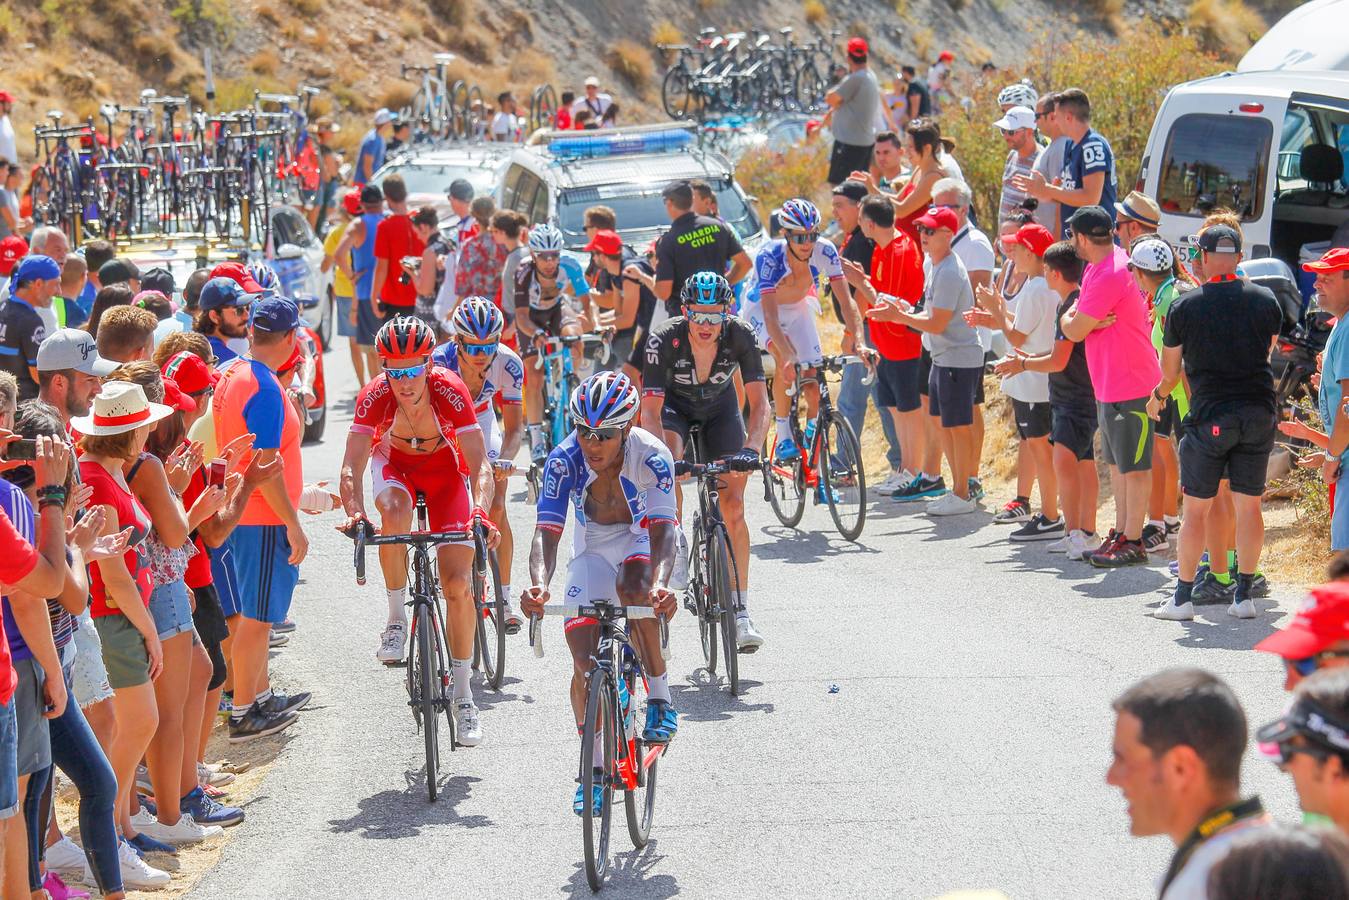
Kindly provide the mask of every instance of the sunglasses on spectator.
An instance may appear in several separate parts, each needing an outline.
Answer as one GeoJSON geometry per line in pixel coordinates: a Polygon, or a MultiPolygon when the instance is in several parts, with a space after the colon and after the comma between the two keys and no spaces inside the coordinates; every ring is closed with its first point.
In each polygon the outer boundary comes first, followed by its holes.
{"type": "Polygon", "coordinates": [[[594,442],[606,442],[620,436],[623,430],[622,426],[618,426],[599,428],[592,428],[578,424],[576,428],[578,439],[594,442]]]}
{"type": "Polygon", "coordinates": [[[1318,670],[1323,660],[1349,658],[1349,652],[1343,651],[1327,651],[1304,658],[1289,658],[1284,660],[1287,665],[1303,677],[1308,677],[1318,670]]]}
{"type": "Polygon", "coordinates": [[[1289,764],[1294,756],[1300,754],[1310,756],[1322,762],[1330,756],[1330,750],[1309,744],[1293,744],[1289,741],[1284,741],[1273,745],[1261,744],[1260,746],[1263,753],[1274,749],[1277,753],[1277,758],[1273,760],[1281,767],[1289,764]]]}
{"type": "Polygon", "coordinates": [[[209,386],[197,392],[191,392],[187,395],[197,400],[206,399],[212,397],[214,392],[214,386],[209,386]]]}
{"type": "Polygon", "coordinates": [[[724,323],[727,315],[726,311],[712,312],[703,312],[690,310],[686,308],[686,314],[689,321],[694,324],[708,326],[720,325],[724,323]]]}
{"type": "Polygon", "coordinates": [[[537,260],[550,261],[556,261],[560,259],[560,251],[543,251],[532,253],[532,257],[537,260]]]}
{"type": "Polygon", "coordinates": [[[385,368],[384,370],[392,380],[397,380],[413,379],[422,375],[426,370],[426,364],[403,368],[385,368]]]}
{"type": "Polygon", "coordinates": [[[1197,246],[1192,245],[1184,247],[1187,261],[1193,262],[1199,260],[1203,253],[1202,249],[1197,246]]]}
{"type": "Polygon", "coordinates": [[[799,245],[807,244],[816,242],[819,236],[818,232],[787,232],[785,236],[788,242],[799,245]]]}
{"type": "Polygon", "coordinates": [[[1001,128],[999,129],[1004,137],[1010,137],[1016,134],[1020,129],[1011,129],[1001,128]]]}
{"type": "Polygon", "coordinates": [[[920,235],[931,236],[935,234],[939,230],[925,226],[919,225],[916,228],[920,235]]]}
{"type": "Polygon", "coordinates": [[[492,355],[498,351],[499,342],[493,342],[485,344],[471,344],[463,342],[462,339],[458,342],[460,348],[469,355],[478,356],[492,355]]]}

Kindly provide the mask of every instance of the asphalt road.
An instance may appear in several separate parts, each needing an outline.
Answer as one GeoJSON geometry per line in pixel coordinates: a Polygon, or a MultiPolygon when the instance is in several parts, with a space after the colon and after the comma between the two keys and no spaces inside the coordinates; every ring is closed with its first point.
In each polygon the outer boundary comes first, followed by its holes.
{"type": "MultiPolygon", "coordinates": [[[[634,852],[617,818],[615,869],[605,893],[624,898],[828,896],[932,897],[955,889],[996,888],[1015,898],[1149,898],[1171,852],[1166,838],[1130,839],[1123,801],[1103,780],[1110,758],[1111,699],[1138,677],[1168,666],[1203,666],[1230,680],[1255,726],[1278,714],[1283,700],[1278,661],[1248,649],[1288,617],[1265,600],[1258,619],[1239,622],[1215,606],[1193,623],[1161,622],[1145,615],[1171,581],[1162,566],[1104,574],[1032,546],[1012,546],[987,514],[936,521],[887,501],[875,504],[861,541],[853,546],[836,538],[825,509],[809,507],[801,531],[782,529],[760,496],[749,504],[754,549],[751,608],[768,644],[755,656],[740,658],[747,691],[735,700],[706,677],[692,621],[683,613],[673,624],[671,673],[682,730],[662,763],[652,843],[634,852]]],[[[217,867],[191,894],[203,898],[340,896],[491,897],[587,895],[579,821],[570,811],[579,749],[566,696],[569,667],[557,620],[549,620],[548,656],[536,660],[520,635],[508,644],[507,683],[500,694],[478,689],[485,741],[445,758],[441,799],[429,805],[422,779],[422,743],[407,712],[401,670],[386,670],[373,659],[386,605],[372,553],[370,583],[354,585],[350,542],[333,531],[334,513],[307,521],[312,543],[292,612],[299,629],[273,665],[276,683],[316,693],[217,867]]],[[[336,478],[355,388],[344,349],[327,356],[331,409],[326,442],[305,450],[305,479],[336,478]]],[[[1251,748],[1244,779],[1284,821],[1297,815],[1291,783],[1251,748]]],[[[527,544],[533,518],[520,490],[511,502],[519,545],[527,544]]],[[[1283,611],[1298,597],[1275,589],[1283,611]]]]}

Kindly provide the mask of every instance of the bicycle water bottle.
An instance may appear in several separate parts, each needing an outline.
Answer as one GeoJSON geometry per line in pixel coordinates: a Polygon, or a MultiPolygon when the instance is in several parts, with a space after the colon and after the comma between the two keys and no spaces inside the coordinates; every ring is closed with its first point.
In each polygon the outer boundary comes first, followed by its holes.
{"type": "Polygon", "coordinates": [[[630,739],[634,736],[635,732],[634,718],[631,711],[631,695],[627,683],[627,674],[620,674],[617,680],[617,686],[620,708],[622,712],[626,737],[630,739]]]}

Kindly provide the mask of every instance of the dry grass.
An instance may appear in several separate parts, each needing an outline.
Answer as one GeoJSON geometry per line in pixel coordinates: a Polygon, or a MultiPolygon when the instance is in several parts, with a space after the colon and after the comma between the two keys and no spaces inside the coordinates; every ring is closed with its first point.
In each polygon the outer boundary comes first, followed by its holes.
{"type": "Polygon", "coordinates": [[[647,47],[636,41],[628,39],[622,39],[614,43],[607,56],[606,62],[613,71],[622,77],[639,93],[643,92],[652,80],[654,73],[654,64],[650,52],[647,47]]]}
{"type": "Polygon", "coordinates": [[[803,4],[803,14],[806,21],[812,25],[822,25],[828,18],[828,11],[824,3],[819,0],[806,0],[803,4]]]}
{"type": "Polygon", "coordinates": [[[411,41],[425,33],[425,27],[420,17],[405,8],[398,16],[398,24],[399,32],[404,39],[411,41]]]}
{"type": "Polygon", "coordinates": [[[737,179],[748,194],[758,198],[765,214],[786,200],[796,197],[806,198],[827,209],[828,187],[824,182],[824,176],[827,172],[830,147],[825,141],[816,139],[781,154],[765,149],[757,148],[744,155],[737,166],[737,179]]]}
{"type": "Polygon", "coordinates": [[[260,21],[274,27],[279,26],[285,17],[272,5],[265,3],[261,3],[256,6],[255,11],[260,21]]]}
{"type": "Polygon", "coordinates": [[[449,26],[455,29],[461,29],[469,22],[474,9],[473,0],[427,0],[426,5],[428,9],[438,20],[440,24],[449,26]]]}
{"type": "Polygon", "coordinates": [[[935,34],[930,27],[920,27],[913,30],[911,36],[914,47],[914,53],[917,60],[927,61],[932,59],[935,39],[935,34]]]}
{"type": "Polygon", "coordinates": [[[410,104],[418,89],[418,85],[405,81],[395,81],[386,84],[378,106],[394,111],[398,110],[410,104]]]}
{"type": "Polygon", "coordinates": [[[291,6],[296,12],[309,17],[316,17],[322,12],[324,5],[323,0],[288,0],[291,6]]]}
{"type": "Polygon", "coordinates": [[[684,42],[684,33],[668,19],[662,19],[653,24],[650,34],[650,42],[652,46],[664,44],[678,44],[684,42]]]}
{"type": "Polygon", "coordinates": [[[1226,59],[1233,60],[1238,59],[1268,27],[1263,18],[1242,0],[1195,0],[1188,9],[1187,26],[1200,40],[1205,49],[1226,59]]]}
{"type": "Polygon", "coordinates": [[[276,74],[281,64],[280,58],[275,51],[269,48],[264,48],[253,55],[249,62],[249,67],[252,72],[259,75],[270,76],[276,74]]]}

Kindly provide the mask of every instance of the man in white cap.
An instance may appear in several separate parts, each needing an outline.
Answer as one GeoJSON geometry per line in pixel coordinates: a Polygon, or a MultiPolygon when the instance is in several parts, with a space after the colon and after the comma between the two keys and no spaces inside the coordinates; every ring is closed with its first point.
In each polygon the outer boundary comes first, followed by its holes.
{"type": "Polygon", "coordinates": [[[354,183],[362,186],[370,182],[374,173],[384,164],[387,146],[386,137],[392,130],[395,117],[387,108],[380,108],[374,115],[373,123],[374,127],[363,137],[355,166],[354,183]]]}
{"type": "Polygon", "coordinates": [[[61,269],[50,257],[30,254],[21,261],[14,271],[9,285],[10,296],[0,307],[0,370],[11,372],[18,381],[18,399],[22,401],[36,398],[38,394],[36,360],[38,348],[46,334],[46,325],[37,309],[49,307],[60,286],[61,269]]]}
{"type": "Polygon", "coordinates": [[[1036,117],[1034,110],[1025,106],[1013,106],[993,125],[1000,130],[1009,152],[1004,167],[999,216],[1000,221],[1006,221],[1015,213],[1028,196],[1025,191],[1017,188],[1013,181],[1016,176],[1028,177],[1038,160],[1041,150],[1035,139],[1036,117]]]}
{"type": "Polygon", "coordinates": [[[51,405],[66,423],[73,417],[88,415],[93,397],[99,393],[103,379],[117,368],[117,363],[103,358],[98,354],[94,339],[84,330],[63,327],[45,338],[38,349],[36,365],[39,387],[39,399],[51,405]]]}
{"type": "Polygon", "coordinates": [[[589,110],[595,122],[601,122],[605,113],[614,100],[610,94],[600,92],[600,83],[598,77],[590,76],[584,81],[584,89],[585,95],[574,102],[571,109],[573,120],[581,110],[589,110]]]}

